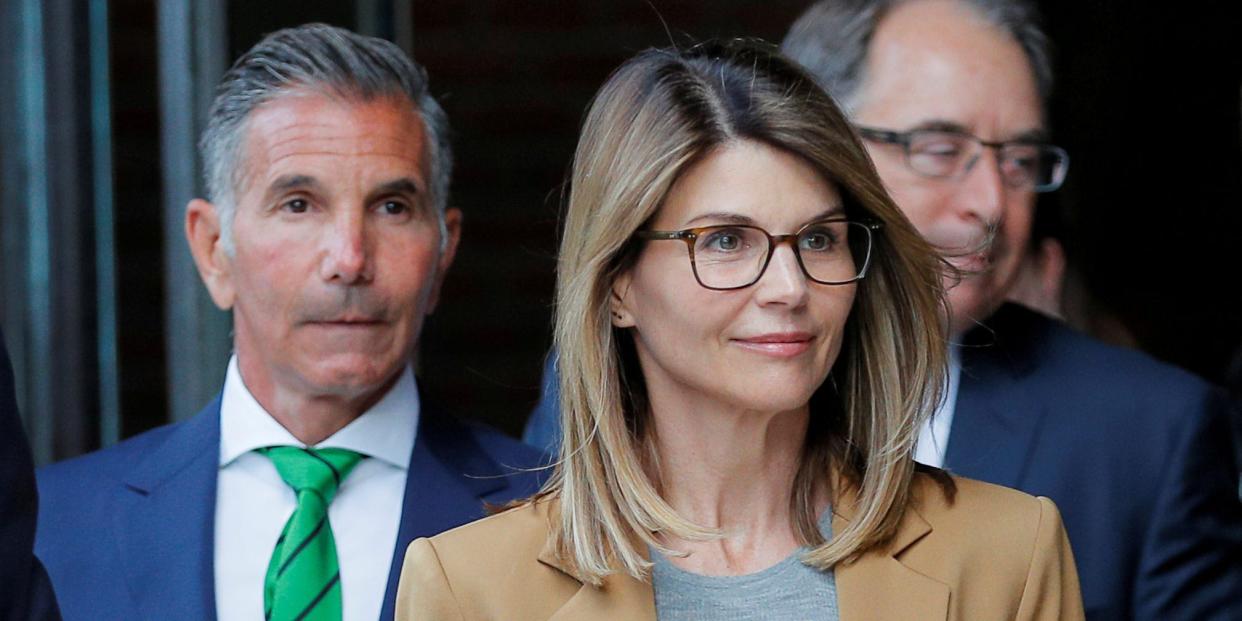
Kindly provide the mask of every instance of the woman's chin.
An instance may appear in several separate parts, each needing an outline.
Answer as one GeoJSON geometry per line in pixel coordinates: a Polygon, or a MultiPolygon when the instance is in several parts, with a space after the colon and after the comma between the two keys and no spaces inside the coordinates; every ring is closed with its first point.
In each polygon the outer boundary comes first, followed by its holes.
{"type": "Polygon", "coordinates": [[[807,406],[815,390],[804,384],[767,383],[733,390],[737,408],[742,410],[769,413],[777,413],[801,409],[807,406]]]}

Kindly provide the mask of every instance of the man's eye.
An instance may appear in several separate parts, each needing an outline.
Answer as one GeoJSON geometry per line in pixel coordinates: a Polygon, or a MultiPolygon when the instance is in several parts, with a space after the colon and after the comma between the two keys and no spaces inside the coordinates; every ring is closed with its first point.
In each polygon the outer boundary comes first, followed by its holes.
{"type": "Polygon", "coordinates": [[[1011,147],[1002,152],[1002,165],[1004,168],[1027,172],[1032,172],[1037,171],[1040,163],[1040,154],[1037,149],[1026,147],[1011,147]]]}
{"type": "Polygon", "coordinates": [[[409,212],[410,208],[406,203],[399,201],[386,201],[380,206],[383,212],[389,215],[401,215],[409,212]]]}
{"type": "Polygon", "coordinates": [[[1036,171],[1038,167],[1038,160],[1033,158],[1016,158],[1004,162],[1004,168],[1027,173],[1032,173],[1036,171]]]}
{"type": "Polygon", "coordinates": [[[287,201],[282,205],[282,209],[291,213],[305,213],[309,208],[309,202],[304,199],[297,198],[287,201]]]}
{"type": "Polygon", "coordinates": [[[961,152],[961,146],[953,142],[937,142],[918,145],[915,151],[917,155],[950,158],[957,157],[961,152]]]}

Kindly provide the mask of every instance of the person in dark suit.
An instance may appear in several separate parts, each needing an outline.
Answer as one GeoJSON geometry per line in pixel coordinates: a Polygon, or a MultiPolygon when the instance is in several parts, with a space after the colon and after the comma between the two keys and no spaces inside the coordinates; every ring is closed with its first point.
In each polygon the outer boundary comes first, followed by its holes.
{"type": "Polygon", "coordinates": [[[426,73],[392,43],[313,23],[271,34],[242,56],[222,78],[201,143],[210,200],[193,199],[187,207],[186,234],[199,272],[215,303],[234,314],[234,348],[221,393],[193,419],[146,433],[100,452],[45,468],[38,477],[42,498],[36,551],[51,573],[66,619],[391,619],[400,563],[409,542],[481,517],[487,504],[501,504],[536,491],[541,453],[488,429],[458,423],[423,396],[411,366],[425,317],[432,312],[459,238],[461,213],[446,206],[451,159],[445,114],[428,92],[426,73]]]}
{"type": "Polygon", "coordinates": [[[920,459],[956,473],[1050,497],[1061,507],[1079,568],[1088,619],[1239,619],[1242,615],[1242,514],[1229,442],[1227,403],[1222,394],[1198,378],[1137,353],[1106,346],[1041,315],[1003,301],[1012,290],[1029,247],[1036,194],[1057,189],[1069,163],[1065,152],[1047,144],[1046,107],[1052,80],[1047,43],[1032,5],[1024,0],[942,0],[888,1],[822,0],[795,22],[781,47],[810,70],[847,106],[892,196],[928,240],[944,248],[965,276],[950,291],[953,366],[947,402],[920,439],[920,459]],[[991,242],[976,251],[975,239],[991,242]]]}
{"type": "Polygon", "coordinates": [[[16,621],[23,620],[51,620],[60,618],[53,592],[45,570],[33,554],[38,499],[36,491],[32,458],[17,406],[13,372],[2,332],[0,332],[0,585],[0,619],[16,621]]]}
{"type": "MultiPolygon", "coordinates": [[[[946,252],[961,280],[947,283],[953,346],[946,399],[920,436],[916,458],[926,464],[1053,499],[1061,509],[1079,570],[1088,619],[1242,619],[1242,510],[1228,432],[1229,407],[1219,392],[1200,379],[1139,354],[1110,347],[1006,300],[1029,242],[1036,193],[1057,189],[1067,171],[1068,155],[1046,142],[1045,103],[1052,86],[1047,44],[1031,5],[1020,0],[826,0],[811,7],[794,25],[782,45],[783,52],[809,69],[851,115],[890,194],[922,234],[946,252]]],[[[557,397],[551,393],[528,424],[527,438],[544,447],[556,435],[557,397]]]]}

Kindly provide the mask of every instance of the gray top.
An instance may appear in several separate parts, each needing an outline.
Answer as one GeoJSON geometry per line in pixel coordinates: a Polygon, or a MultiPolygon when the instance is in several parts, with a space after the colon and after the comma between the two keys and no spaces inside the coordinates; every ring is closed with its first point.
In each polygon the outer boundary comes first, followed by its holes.
{"type": "MultiPolygon", "coordinates": [[[[795,621],[823,620],[838,621],[837,596],[833,571],[823,572],[803,564],[800,557],[809,550],[804,546],[776,565],[752,574],[737,576],[706,576],[685,571],[673,565],[662,555],[652,550],[653,571],[652,576],[658,621],[743,621],[776,619],[795,621]]],[[[826,510],[819,520],[820,528],[826,539],[831,537],[831,510],[826,510]]]]}

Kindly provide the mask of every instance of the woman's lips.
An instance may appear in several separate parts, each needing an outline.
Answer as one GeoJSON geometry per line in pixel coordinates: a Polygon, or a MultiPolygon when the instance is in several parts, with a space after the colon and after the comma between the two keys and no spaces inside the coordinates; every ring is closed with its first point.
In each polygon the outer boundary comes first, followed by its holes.
{"type": "Polygon", "coordinates": [[[798,332],[790,332],[788,333],[772,333],[744,338],[734,339],[734,343],[746,350],[775,357],[793,357],[808,351],[814,338],[810,333],[798,332]]]}

